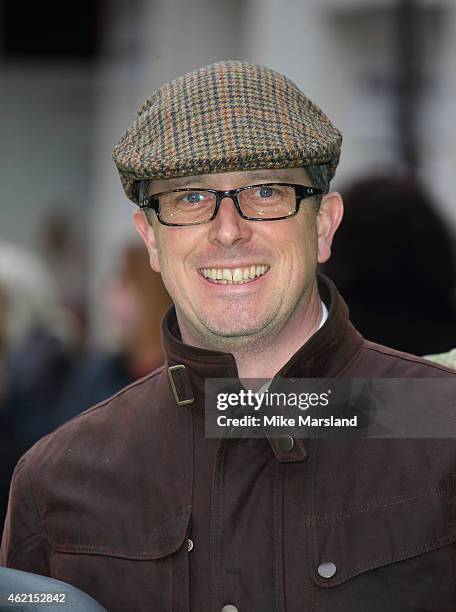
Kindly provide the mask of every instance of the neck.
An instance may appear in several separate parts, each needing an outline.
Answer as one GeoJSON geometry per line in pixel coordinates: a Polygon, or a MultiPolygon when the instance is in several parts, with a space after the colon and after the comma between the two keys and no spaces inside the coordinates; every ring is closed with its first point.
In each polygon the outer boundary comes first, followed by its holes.
{"type": "Polygon", "coordinates": [[[284,325],[277,331],[261,337],[249,337],[235,340],[231,339],[223,345],[218,341],[208,343],[207,338],[203,341],[186,326],[179,321],[179,325],[183,342],[190,345],[205,349],[231,352],[236,360],[238,375],[241,380],[249,378],[266,379],[272,378],[308,340],[318,329],[322,315],[322,308],[316,282],[306,303],[295,309],[284,325]]]}

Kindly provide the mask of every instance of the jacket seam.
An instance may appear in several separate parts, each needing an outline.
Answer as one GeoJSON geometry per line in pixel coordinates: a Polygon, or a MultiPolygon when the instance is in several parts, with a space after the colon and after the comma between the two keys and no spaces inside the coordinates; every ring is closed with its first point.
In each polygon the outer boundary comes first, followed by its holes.
{"type": "Polygon", "coordinates": [[[335,586],[353,577],[361,572],[377,568],[381,564],[398,562],[418,555],[427,551],[435,549],[442,545],[449,544],[456,538],[456,532],[433,541],[428,544],[424,544],[413,548],[402,548],[396,555],[383,555],[367,562],[361,563],[353,567],[351,571],[340,575],[337,581],[333,581],[332,585],[328,584],[327,586],[335,586]]]}
{"type": "Polygon", "coordinates": [[[38,542],[46,539],[45,535],[38,532],[34,532],[34,533],[28,536],[17,545],[12,552],[9,557],[8,566],[12,566],[14,561],[20,552],[22,552],[25,548],[36,540],[38,542]]]}
{"type": "Polygon", "coordinates": [[[216,608],[219,606],[220,586],[220,574],[221,548],[220,543],[221,535],[220,525],[223,524],[222,517],[223,509],[223,505],[221,497],[222,493],[222,484],[224,476],[224,465],[225,455],[227,451],[227,438],[220,439],[214,463],[212,489],[211,517],[210,550],[211,566],[213,574],[212,595],[212,607],[216,608]]]}
{"type": "Polygon", "coordinates": [[[283,506],[284,484],[284,469],[282,464],[276,462],[274,466],[274,481],[275,487],[273,501],[273,527],[275,536],[274,541],[275,545],[274,564],[274,575],[276,587],[275,600],[277,612],[284,612],[285,607],[284,604],[285,586],[284,581],[284,525],[283,506]]]}
{"type": "MultiPolygon", "coordinates": [[[[98,546],[75,546],[67,547],[56,544],[52,538],[46,533],[48,540],[53,551],[58,552],[72,554],[85,554],[102,555],[134,559],[135,558],[150,558],[156,555],[151,551],[140,551],[134,552],[98,546]]],[[[191,511],[191,506],[184,506],[178,511],[166,514],[160,519],[162,522],[185,514],[191,511]]],[[[151,538],[162,529],[162,525],[160,525],[151,532],[151,538]]],[[[166,555],[160,555],[159,558],[166,555]]]]}
{"type": "Polygon", "coordinates": [[[428,489],[419,490],[412,494],[407,496],[396,496],[388,498],[376,500],[362,506],[356,507],[351,512],[344,512],[337,514],[319,518],[313,517],[308,517],[305,521],[307,527],[317,526],[321,524],[327,524],[342,519],[347,519],[362,514],[371,510],[389,507],[422,498],[431,497],[442,497],[449,493],[455,486],[455,480],[456,476],[453,476],[452,481],[444,485],[437,487],[432,487],[428,489]]]}
{"type": "Polygon", "coordinates": [[[65,425],[82,416],[91,413],[91,412],[108,404],[113,400],[123,395],[131,389],[141,385],[147,382],[151,379],[159,375],[163,370],[165,366],[163,365],[151,373],[140,379],[135,381],[129,385],[123,388],[113,395],[106,399],[99,402],[78,415],[69,420],[65,425]]]}
{"type": "MultiPolygon", "coordinates": [[[[362,343],[356,352],[349,361],[335,377],[336,378],[337,378],[341,376],[345,373],[358,357],[362,351],[365,345],[362,343]]],[[[342,340],[344,339],[347,332],[343,336],[342,340]]]]}
{"type": "Polygon", "coordinates": [[[393,353],[387,350],[382,350],[376,346],[372,346],[365,342],[364,346],[365,350],[371,351],[379,354],[387,356],[392,358],[422,366],[426,366],[432,369],[435,369],[446,373],[455,374],[454,369],[448,368],[442,365],[435,362],[431,362],[423,358],[414,359],[414,358],[406,356],[405,354],[401,354],[393,353]]]}
{"type": "Polygon", "coordinates": [[[29,476],[29,472],[27,462],[27,457],[23,457],[23,466],[26,494],[30,501],[33,515],[34,513],[35,526],[36,530],[29,535],[18,544],[16,545],[11,554],[11,560],[15,558],[20,550],[23,550],[24,546],[35,540],[44,540],[48,541],[47,535],[44,529],[42,529],[41,520],[38,505],[34,497],[32,486],[29,476]]]}
{"type": "MultiPolygon", "coordinates": [[[[313,607],[312,609],[319,610],[319,590],[312,587],[312,572],[314,560],[317,558],[317,551],[316,530],[312,529],[310,533],[310,553],[307,557],[307,563],[312,565],[309,569],[308,577],[310,593],[310,602],[313,607]]],[[[312,465],[310,477],[310,506],[312,514],[315,515],[315,500],[316,476],[318,453],[319,439],[315,437],[314,442],[313,455],[314,459],[312,465]]]]}

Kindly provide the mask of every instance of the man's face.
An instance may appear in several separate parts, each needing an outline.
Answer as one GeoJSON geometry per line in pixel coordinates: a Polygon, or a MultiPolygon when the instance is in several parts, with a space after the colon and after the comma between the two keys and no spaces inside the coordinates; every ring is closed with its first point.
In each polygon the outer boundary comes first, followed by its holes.
{"type": "MultiPolygon", "coordinates": [[[[224,198],[215,221],[199,225],[184,227],[171,227],[160,224],[154,214],[152,227],[148,225],[143,212],[135,212],[135,219],[138,230],[147,244],[153,269],[160,272],[166,287],[175,304],[182,335],[196,338],[203,345],[224,347],[247,338],[253,339],[279,332],[287,323],[292,315],[305,315],[312,295],[315,291],[317,261],[323,263],[329,256],[332,237],[342,215],[340,198],[336,193],[324,197],[320,213],[316,214],[315,201],[312,197],[302,201],[297,215],[288,219],[261,222],[246,220],[240,217],[231,199],[224,198]],[[233,277],[233,283],[222,282],[233,277]],[[225,278],[219,280],[213,278],[221,275],[225,278]],[[242,276],[243,283],[235,282],[242,276]]],[[[179,187],[210,188],[226,190],[248,185],[270,182],[283,182],[312,185],[303,167],[293,169],[241,171],[153,181],[149,190],[151,194],[175,189],[179,187]]]]}

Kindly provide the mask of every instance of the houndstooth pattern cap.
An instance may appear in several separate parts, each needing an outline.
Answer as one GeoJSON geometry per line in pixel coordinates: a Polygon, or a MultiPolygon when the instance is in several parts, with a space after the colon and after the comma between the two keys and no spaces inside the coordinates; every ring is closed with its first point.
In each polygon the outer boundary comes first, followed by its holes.
{"type": "Polygon", "coordinates": [[[138,180],[177,177],[231,171],[295,167],[317,164],[328,164],[329,178],[333,177],[339,160],[342,135],[332,124],[327,116],[286,77],[266,67],[238,61],[223,61],[203,67],[166,83],[148,98],[140,108],[134,121],[114,148],[113,155],[127,197],[138,204],[138,180]]]}

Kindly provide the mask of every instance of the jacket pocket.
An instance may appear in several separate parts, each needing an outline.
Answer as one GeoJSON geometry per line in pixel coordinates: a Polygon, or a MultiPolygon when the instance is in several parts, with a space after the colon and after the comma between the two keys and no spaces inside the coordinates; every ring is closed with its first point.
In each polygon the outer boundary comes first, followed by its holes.
{"type": "Polygon", "coordinates": [[[176,512],[163,516],[161,522],[149,533],[143,533],[143,546],[138,548],[138,526],[132,525],[116,526],[116,532],[107,546],[99,542],[93,543],[82,535],[77,541],[51,542],[51,568],[52,576],[72,584],[89,594],[111,612],[123,611],[131,609],[139,612],[153,610],[157,612],[185,612],[190,610],[188,536],[190,517],[190,508],[184,508],[176,512]]]}
{"type": "Polygon", "coordinates": [[[456,496],[452,480],[449,485],[399,498],[378,501],[340,516],[329,517],[316,524],[313,530],[313,579],[319,588],[319,610],[326,610],[375,612],[386,610],[397,612],[417,610],[447,612],[456,610],[456,556],[454,544],[456,540],[456,496]]]}

